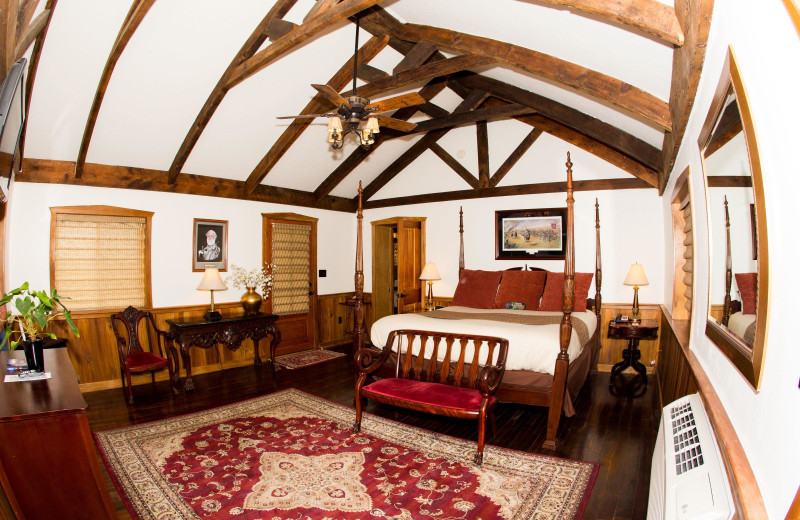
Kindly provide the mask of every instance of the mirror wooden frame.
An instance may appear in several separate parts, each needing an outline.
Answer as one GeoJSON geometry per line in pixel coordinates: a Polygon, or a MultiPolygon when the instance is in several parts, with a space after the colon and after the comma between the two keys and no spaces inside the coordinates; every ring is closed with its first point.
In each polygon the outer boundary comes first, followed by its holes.
{"type": "MultiPolygon", "coordinates": [[[[732,88],[737,99],[750,165],[757,226],[756,231],[757,251],[758,257],[756,325],[755,341],[751,347],[716,320],[710,317],[710,295],[707,316],[706,334],[733,363],[755,390],[760,389],[763,364],[765,355],[769,305],[768,294],[769,282],[768,269],[769,263],[765,203],[761,167],[754,123],[751,114],[748,100],[734,54],[733,49],[729,47],[719,83],[698,140],[698,144],[703,162],[706,193],[708,201],[708,176],[705,170],[705,151],[730,89],[732,88]]],[[[712,281],[709,275],[709,288],[712,281]]],[[[709,274],[714,266],[710,266],[709,274]]]]}

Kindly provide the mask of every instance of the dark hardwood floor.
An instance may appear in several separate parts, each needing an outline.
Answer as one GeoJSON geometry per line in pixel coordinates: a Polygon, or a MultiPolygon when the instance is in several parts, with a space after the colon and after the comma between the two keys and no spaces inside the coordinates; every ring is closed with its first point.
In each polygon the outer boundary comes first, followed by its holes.
{"type": "MultiPolygon", "coordinates": [[[[633,397],[619,382],[633,377],[627,374],[618,379],[614,392],[609,389],[609,373],[599,373],[590,376],[576,403],[577,415],[571,419],[562,418],[558,436],[558,449],[554,452],[540,448],[545,434],[547,410],[543,408],[501,403],[496,412],[497,437],[488,439],[487,444],[523,451],[600,463],[599,474],[583,519],[588,520],[638,520],[646,517],[652,452],[660,418],[657,389],[653,379],[641,396],[633,397]]],[[[135,405],[127,406],[121,389],[86,393],[85,398],[89,405],[88,416],[92,430],[97,431],[184,414],[293,387],[344,405],[353,407],[353,374],[348,356],[329,362],[291,371],[281,371],[274,379],[268,362],[259,368],[250,366],[194,376],[195,391],[171,398],[167,382],[134,386],[135,405]]],[[[478,438],[474,421],[451,419],[407,411],[370,402],[365,411],[418,427],[448,435],[473,440],[478,438]]],[[[121,518],[130,518],[119,497],[107,477],[114,501],[121,518]]]]}

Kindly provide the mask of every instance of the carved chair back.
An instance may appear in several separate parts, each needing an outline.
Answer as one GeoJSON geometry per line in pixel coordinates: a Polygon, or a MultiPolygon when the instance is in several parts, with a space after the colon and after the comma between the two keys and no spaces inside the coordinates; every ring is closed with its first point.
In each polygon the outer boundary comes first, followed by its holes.
{"type": "Polygon", "coordinates": [[[157,327],[151,312],[139,310],[129,305],[123,312],[111,315],[112,328],[116,337],[121,361],[125,360],[132,354],[148,352],[164,357],[165,349],[164,345],[165,333],[157,327]]]}

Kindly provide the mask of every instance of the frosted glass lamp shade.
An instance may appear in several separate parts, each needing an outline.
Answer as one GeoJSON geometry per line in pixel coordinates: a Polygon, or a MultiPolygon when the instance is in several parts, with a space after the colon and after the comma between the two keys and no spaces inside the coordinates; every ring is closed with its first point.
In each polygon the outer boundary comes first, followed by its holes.
{"type": "Polygon", "coordinates": [[[636,263],[631,266],[623,283],[628,286],[645,286],[649,284],[648,280],[646,276],[643,268],[641,264],[636,263]]]}
{"type": "Polygon", "coordinates": [[[419,278],[421,280],[440,280],[441,277],[434,263],[426,263],[423,268],[422,272],[419,278]]]}

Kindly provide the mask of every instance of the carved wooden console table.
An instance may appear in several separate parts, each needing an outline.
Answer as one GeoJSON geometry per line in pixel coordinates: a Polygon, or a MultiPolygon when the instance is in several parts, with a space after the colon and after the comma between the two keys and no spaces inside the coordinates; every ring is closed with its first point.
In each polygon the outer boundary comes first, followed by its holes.
{"type": "MultiPolygon", "coordinates": [[[[235,352],[240,346],[244,339],[249,338],[254,342],[254,365],[261,365],[259,346],[260,340],[271,335],[270,350],[270,361],[274,373],[275,369],[275,352],[282,336],[275,324],[278,316],[270,314],[258,314],[260,315],[225,318],[218,321],[193,321],[165,320],[170,328],[168,334],[169,348],[174,349],[174,345],[178,344],[186,373],[185,390],[189,391],[194,389],[191,373],[191,362],[188,350],[193,346],[208,349],[220,343],[230,350],[235,352]]],[[[176,381],[178,377],[177,371],[175,375],[176,381]]]]}

